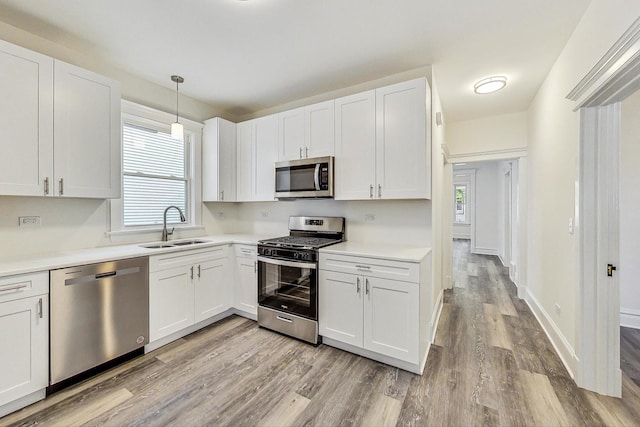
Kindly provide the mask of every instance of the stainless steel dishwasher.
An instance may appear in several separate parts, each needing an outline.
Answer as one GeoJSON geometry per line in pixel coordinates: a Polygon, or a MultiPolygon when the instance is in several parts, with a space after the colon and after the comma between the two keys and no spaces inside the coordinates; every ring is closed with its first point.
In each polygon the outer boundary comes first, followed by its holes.
{"type": "Polygon", "coordinates": [[[148,343],[149,318],[148,285],[148,257],[135,258],[54,270],[50,270],[50,384],[53,385],[111,360],[140,348],[148,343]]]}

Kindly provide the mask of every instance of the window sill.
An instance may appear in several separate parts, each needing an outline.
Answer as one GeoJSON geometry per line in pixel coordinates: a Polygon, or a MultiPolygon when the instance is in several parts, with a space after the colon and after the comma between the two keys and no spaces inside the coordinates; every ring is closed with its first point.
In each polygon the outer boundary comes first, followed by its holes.
{"type": "MultiPolygon", "coordinates": [[[[147,241],[153,241],[160,240],[162,233],[162,227],[153,227],[153,228],[121,230],[106,232],[105,235],[109,237],[112,243],[135,243],[147,241]]],[[[173,239],[196,237],[202,236],[203,232],[207,229],[201,225],[193,225],[191,226],[176,226],[172,238],[173,239]]],[[[172,225],[168,225],[169,230],[175,226],[172,225]]]]}

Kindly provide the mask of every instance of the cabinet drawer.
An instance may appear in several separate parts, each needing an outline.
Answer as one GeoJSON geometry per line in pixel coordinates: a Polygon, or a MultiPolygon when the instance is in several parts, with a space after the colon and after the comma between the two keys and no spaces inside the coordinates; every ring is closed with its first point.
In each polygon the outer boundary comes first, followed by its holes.
{"type": "Polygon", "coordinates": [[[236,244],[234,245],[235,249],[235,253],[237,257],[254,258],[257,256],[257,246],[253,245],[236,244]]]}
{"type": "Polygon", "coordinates": [[[220,246],[174,252],[164,254],[154,255],[149,257],[149,271],[152,272],[188,265],[209,260],[219,259],[228,257],[229,251],[228,245],[222,245],[220,246]]]}
{"type": "Polygon", "coordinates": [[[49,293],[49,271],[41,272],[28,274],[0,277],[0,303],[49,293]]]}
{"type": "Polygon", "coordinates": [[[320,253],[319,266],[320,270],[325,270],[355,274],[362,274],[370,276],[406,282],[419,283],[419,264],[407,262],[363,257],[320,253]]]}

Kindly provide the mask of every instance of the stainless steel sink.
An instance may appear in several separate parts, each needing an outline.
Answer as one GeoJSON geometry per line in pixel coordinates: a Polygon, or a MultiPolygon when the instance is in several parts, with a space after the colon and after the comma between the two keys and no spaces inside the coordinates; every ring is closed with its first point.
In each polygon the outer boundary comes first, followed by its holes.
{"type": "Polygon", "coordinates": [[[144,248],[155,249],[160,248],[175,247],[175,245],[174,244],[164,243],[157,243],[159,244],[140,245],[140,246],[144,248]]]}
{"type": "Polygon", "coordinates": [[[154,249],[185,246],[196,245],[210,242],[208,240],[194,239],[188,240],[176,241],[157,243],[139,245],[144,248],[154,249]]]}
{"type": "Polygon", "coordinates": [[[195,239],[193,240],[180,241],[172,242],[173,245],[178,246],[195,245],[197,244],[208,243],[208,241],[195,239]]]}

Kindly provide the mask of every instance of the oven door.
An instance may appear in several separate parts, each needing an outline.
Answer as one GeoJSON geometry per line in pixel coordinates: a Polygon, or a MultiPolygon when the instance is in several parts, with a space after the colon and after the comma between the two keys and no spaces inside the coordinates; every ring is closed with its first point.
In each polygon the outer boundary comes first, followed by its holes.
{"type": "Polygon", "coordinates": [[[294,314],[317,321],[317,263],[297,262],[299,261],[276,259],[258,256],[258,301],[259,305],[294,314]]]}

